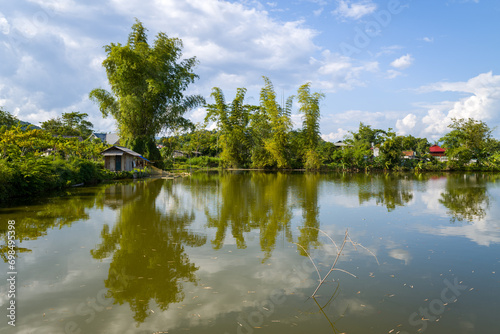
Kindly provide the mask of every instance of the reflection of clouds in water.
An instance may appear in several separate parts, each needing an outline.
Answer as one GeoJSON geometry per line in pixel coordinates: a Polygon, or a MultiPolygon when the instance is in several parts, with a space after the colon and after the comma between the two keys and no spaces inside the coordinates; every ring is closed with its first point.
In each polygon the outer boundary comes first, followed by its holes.
{"type": "Polygon", "coordinates": [[[458,236],[465,237],[478,244],[484,246],[489,246],[492,244],[500,243],[500,221],[497,219],[489,219],[488,217],[484,220],[469,224],[465,224],[462,226],[440,226],[436,227],[426,226],[421,226],[417,229],[422,233],[445,236],[458,236]]]}
{"type": "Polygon", "coordinates": [[[447,180],[445,179],[438,179],[429,181],[425,192],[419,194],[421,201],[425,204],[427,212],[443,217],[447,217],[446,209],[440,202],[440,198],[441,200],[443,195],[447,180]]]}
{"type": "MultiPolygon", "coordinates": [[[[482,203],[481,207],[485,210],[485,217],[476,217],[473,222],[468,222],[435,226],[436,221],[428,221],[426,225],[423,220],[416,228],[419,232],[427,234],[446,236],[455,236],[464,237],[480,245],[485,246],[500,243],[500,211],[498,207],[494,205],[488,207],[487,203],[482,203]]],[[[450,211],[440,202],[445,191],[447,179],[439,179],[428,183],[428,186],[425,192],[418,194],[424,206],[423,211],[426,213],[445,218],[450,218],[450,211]]],[[[493,198],[498,197],[498,194],[490,194],[493,198]]]]}
{"type": "Polygon", "coordinates": [[[390,256],[395,259],[404,261],[405,263],[405,265],[409,265],[410,261],[413,258],[407,250],[399,249],[394,249],[390,251],[389,252],[389,256],[390,256]]]}

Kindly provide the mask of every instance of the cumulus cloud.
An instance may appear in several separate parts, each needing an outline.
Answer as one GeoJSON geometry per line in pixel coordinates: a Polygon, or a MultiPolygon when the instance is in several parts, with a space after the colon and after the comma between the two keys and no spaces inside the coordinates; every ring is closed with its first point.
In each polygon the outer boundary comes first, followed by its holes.
{"type": "Polygon", "coordinates": [[[338,0],[338,7],[333,13],[338,16],[343,18],[347,18],[356,20],[360,19],[365,16],[373,13],[377,9],[377,5],[370,0],[363,0],[355,2],[348,0],[338,0]]]}
{"type": "Polygon", "coordinates": [[[409,54],[407,54],[393,61],[390,65],[395,68],[399,69],[403,69],[407,68],[412,65],[412,64],[414,61],[413,57],[409,54]]]}
{"type": "Polygon", "coordinates": [[[442,104],[442,108],[437,107],[428,110],[427,115],[423,117],[422,121],[425,125],[425,133],[431,135],[432,139],[437,139],[449,130],[447,127],[451,122],[452,118],[471,118],[484,121],[491,120],[498,124],[496,116],[500,106],[500,75],[494,75],[490,72],[479,75],[465,82],[442,82],[423,87],[420,90],[424,92],[453,92],[470,94],[470,96],[462,98],[450,104],[452,109],[445,108],[450,105],[448,101],[442,104]]]}
{"type": "Polygon", "coordinates": [[[350,131],[339,128],[336,132],[332,132],[328,134],[324,134],[321,136],[323,140],[331,142],[336,142],[340,140],[343,140],[344,137],[350,133],[348,132],[350,131]]]}
{"type": "Polygon", "coordinates": [[[400,135],[407,135],[410,131],[414,129],[417,123],[417,116],[413,114],[408,114],[406,117],[401,120],[397,120],[396,125],[396,129],[400,135]]]}
{"type": "MultiPolygon", "coordinates": [[[[199,61],[196,71],[201,78],[191,90],[208,98],[212,87],[218,86],[225,90],[233,90],[238,87],[248,87],[248,103],[254,103],[262,83],[261,76],[265,74],[271,78],[277,90],[282,90],[288,95],[293,94],[299,85],[311,80],[314,89],[330,92],[366,85],[365,74],[378,72],[378,62],[360,62],[319,47],[314,41],[318,32],[306,26],[303,21],[281,21],[274,18],[264,8],[253,3],[210,0],[194,0],[182,2],[170,0],[146,2],[135,0],[125,2],[114,0],[104,3],[94,0],[83,3],[72,0],[27,0],[18,4],[25,10],[17,10],[13,7],[4,7],[0,20],[0,43],[5,45],[0,72],[1,101],[7,110],[18,112],[20,118],[37,123],[58,115],[71,107],[80,107],[91,116],[96,127],[103,130],[110,125],[109,120],[103,120],[95,105],[82,102],[82,96],[86,96],[94,88],[108,86],[104,70],[101,65],[104,55],[102,46],[111,43],[125,43],[132,22],[131,13],[142,20],[146,28],[151,42],[159,31],[166,32],[169,36],[182,38],[184,57],[196,56],[199,61]],[[13,30],[17,34],[13,40],[13,30]]],[[[370,7],[368,2],[356,2],[347,6],[359,10],[360,3],[370,7]]],[[[275,8],[276,2],[269,2],[267,7],[275,8]]],[[[315,1],[319,6],[326,6],[323,1],[315,1]]],[[[199,112],[192,115],[197,119],[199,112]]]]}
{"type": "Polygon", "coordinates": [[[312,65],[311,69],[316,69],[308,75],[309,80],[316,82],[319,88],[329,92],[334,92],[340,89],[351,89],[355,87],[364,86],[365,83],[362,77],[367,73],[376,73],[379,69],[379,63],[375,61],[369,62],[357,62],[352,58],[333,53],[326,49],[322,54],[320,59],[311,58],[310,63],[312,65]]]}

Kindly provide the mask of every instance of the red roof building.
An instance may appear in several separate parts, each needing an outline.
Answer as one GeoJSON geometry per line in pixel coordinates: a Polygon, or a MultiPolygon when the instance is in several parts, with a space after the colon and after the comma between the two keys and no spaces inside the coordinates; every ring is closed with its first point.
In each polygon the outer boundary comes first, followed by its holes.
{"type": "Polygon", "coordinates": [[[434,145],[429,148],[429,150],[431,155],[436,157],[445,156],[445,149],[442,148],[437,145],[434,145]]]}

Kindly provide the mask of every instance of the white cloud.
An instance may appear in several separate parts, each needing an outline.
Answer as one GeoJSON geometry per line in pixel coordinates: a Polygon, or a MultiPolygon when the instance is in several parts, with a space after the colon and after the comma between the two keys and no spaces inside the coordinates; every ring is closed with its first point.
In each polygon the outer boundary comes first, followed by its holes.
{"type": "Polygon", "coordinates": [[[417,116],[413,114],[408,114],[406,117],[401,120],[397,120],[396,125],[396,129],[400,135],[407,135],[410,131],[414,129],[417,123],[417,116]]]}
{"type": "Polygon", "coordinates": [[[324,9],[325,8],[321,8],[317,10],[312,11],[314,12],[312,13],[316,16],[320,16],[322,13],[324,9]]]}
{"type": "Polygon", "coordinates": [[[403,69],[407,68],[413,64],[414,60],[410,54],[408,54],[406,55],[401,57],[395,60],[391,63],[391,66],[398,69],[403,69]]]}
{"type": "Polygon", "coordinates": [[[318,87],[329,92],[334,92],[340,89],[352,89],[352,88],[366,85],[362,77],[367,73],[376,73],[379,69],[379,63],[375,61],[369,62],[357,62],[351,58],[332,53],[328,49],[322,53],[322,58],[320,59],[311,58],[310,63],[314,72],[312,72],[313,78],[310,73],[308,80],[315,82],[318,87]]]}
{"type": "Polygon", "coordinates": [[[394,70],[393,71],[392,69],[387,71],[387,78],[389,79],[393,79],[403,74],[402,73],[402,72],[394,70]]]}
{"type": "Polygon", "coordinates": [[[422,40],[426,42],[430,43],[434,42],[434,38],[432,37],[424,37],[422,40]]]}
{"type": "Polygon", "coordinates": [[[341,128],[340,128],[336,131],[338,132],[332,132],[328,134],[325,134],[321,136],[323,140],[331,142],[336,142],[340,140],[343,140],[344,137],[349,134],[349,131],[341,128]]]}
{"type": "Polygon", "coordinates": [[[3,16],[1,12],[0,13],[0,32],[4,34],[9,34],[10,30],[10,25],[6,18],[4,17],[3,16]]]}
{"type": "Polygon", "coordinates": [[[333,13],[340,17],[352,19],[356,20],[360,19],[365,16],[373,13],[377,9],[377,5],[370,0],[363,0],[355,2],[348,0],[338,0],[338,7],[333,13]]]}
{"type": "Polygon", "coordinates": [[[497,114],[500,107],[500,75],[493,75],[491,71],[479,75],[466,82],[442,82],[423,87],[420,90],[424,92],[454,92],[471,94],[472,95],[451,103],[451,109],[449,108],[450,102],[447,101],[442,103],[442,109],[437,106],[429,110],[422,121],[426,126],[425,133],[430,134],[433,139],[437,139],[450,130],[446,127],[451,123],[451,118],[472,118],[478,120],[490,120],[495,123],[491,127],[498,124],[497,114]]]}

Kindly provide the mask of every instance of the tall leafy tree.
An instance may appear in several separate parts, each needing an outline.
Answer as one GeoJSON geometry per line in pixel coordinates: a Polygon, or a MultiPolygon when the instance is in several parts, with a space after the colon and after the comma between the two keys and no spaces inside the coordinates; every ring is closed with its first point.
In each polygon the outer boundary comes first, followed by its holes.
{"type": "Polygon", "coordinates": [[[192,124],[182,116],[188,111],[204,103],[203,97],[196,95],[184,96],[187,87],[199,77],[192,71],[197,63],[195,57],[181,60],[182,52],[182,41],[177,38],[169,38],[165,33],[159,32],[153,45],[148,44],[146,30],[139,20],[133,26],[126,45],[112,43],[104,47],[107,57],[103,62],[112,92],[99,88],[91,91],[90,98],[98,104],[104,117],[111,115],[117,122],[121,136],[127,146],[153,160],[161,160],[160,153],[155,144],[155,136],[163,130],[181,127],[187,127],[192,124]]]}
{"type": "Polygon", "coordinates": [[[324,98],[324,94],[318,93],[311,93],[310,88],[310,83],[306,83],[298,89],[298,101],[300,105],[299,111],[302,115],[303,125],[302,131],[304,144],[304,157],[305,167],[308,169],[318,169],[321,165],[321,159],[318,152],[318,146],[321,138],[320,135],[319,123],[320,117],[320,101],[324,98]]]}
{"type": "Polygon", "coordinates": [[[477,159],[477,163],[481,165],[486,157],[492,153],[492,148],[497,147],[497,141],[492,136],[492,131],[485,122],[472,119],[473,118],[463,119],[456,119],[454,118],[448,127],[452,130],[450,132],[440,139],[443,147],[447,149],[446,153],[449,158],[451,163],[457,163],[460,165],[467,163],[472,159],[477,159]]]}
{"type": "Polygon", "coordinates": [[[80,136],[83,138],[87,138],[92,134],[93,124],[89,121],[86,120],[89,114],[78,112],[71,112],[67,113],[63,113],[61,117],[50,119],[46,121],[41,123],[41,128],[55,135],[70,136],[80,136]]]}
{"type": "Polygon", "coordinates": [[[358,132],[351,132],[352,136],[351,142],[357,142],[363,144],[369,148],[373,145],[375,146],[379,145],[383,143],[385,139],[386,131],[379,129],[372,129],[370,125],[366,125],[362,122],[360,122],[358,132]]]}
{"type": "Polygon", "coordinates": [[[276,94],[272,83],[267,77],[263,77],[265,85],[261,90],[260,97],[260,108],[256,110],[252,117],[251,129],[254,142],[252,157],[252,162],[255,167],[272,167],[285,168],[290,166],[290,156],[288,151],[289,141],[289,133],[292,129],[291,112],[293,96],[287,99],[285,106],[280,106],[276,98],[276,94]]]}
{"type": "Polygon", "coordinates": [[[387,135],[386,139],[380,148],[381,159],[383,164],[386,169],[392,169],[395,167],[400,166],[402,160],[403,142],[403,136],[397,136],[395,132],[390,128],[387,130],[387,135]]]}
{"type": "Polygon", "coordinates": [[[220,156],[223,165],[227,167],[240,167],[248,165],[250,153],[249,147],[250,147],[248,130],[248,126],[251,112],[257,108],[253,106],[244,104],[244,100],[246,92],[246,88],[238,88],[236,95],[231,104],[226,104],[224,94],[220,88],[214,86],[211,96],[215,99],[215,103],[207,105],[208,112],[206,116],[206,121],[210,120],[216,122],[219,136],[218,143],[222,150],[220,156]]]}

